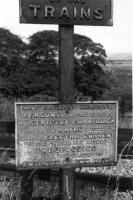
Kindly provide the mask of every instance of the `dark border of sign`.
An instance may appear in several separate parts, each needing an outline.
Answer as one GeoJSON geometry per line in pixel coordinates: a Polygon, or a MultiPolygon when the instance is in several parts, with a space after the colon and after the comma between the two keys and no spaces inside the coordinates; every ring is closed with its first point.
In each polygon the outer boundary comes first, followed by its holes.
{"type": "Polygon", "coordinates": [[[106,24],[101,23],[101,24],[98,22],[94,24],[88,24],[90,23],[82,24],[75,24],[68,22],[63,23],[63,22],[59,24],[55,23],[44,23],[44,21],[43,21],[39,23],[38,22],[38,20],[33,22],[32,18],[31,20],[27,20],[26,18],[22,16],[22,12],[21,3],[22,0],[19,0],[19,23],[35,24],[39,24],[42,25],[42,24],[47,25],[67,25],[65,26],[70,25],[74,25],[81,26],[79,25],[86,26],[113,26],[113,4],[114,6],[113,0],[110,0],[111,8],[110,6],[111,11],[110,9],[111,14],[111,18],[106,22],[104,23],[106,24]]]}
{"type": "Polygon", "coordinates": [[[17,118],[17,114],[16,109],[17,105],[32,104],[39,104],[52,105],[59,104],[57,105],[66,104],[82,104],[89,103],[93,104],[106,103],[116,104],[116,143],[114,151],[115,153],[115,157],[114,162],[102,163],[96,163],[88,164],[90,163],[82,164],[67,164],[52,166],[37,167],[31,166],[33,167],[22,167],[18,165],[17,158],[17,140],[17,124],[16,122],[15,124],[15,145],[16,163],[16,169],[19,170],[25,170],[30,169],[32,170],[37,169],[48,169],[67,168],[72,168],[89,167],[98,167],[109,166],[113,166],[117,165],[118,161],[118,153],[117,149],[118,139],[118,101],[89,101],[85,102],[69,102],[65,103],[55,102],[15,102],[15,123],[17,118]]]}

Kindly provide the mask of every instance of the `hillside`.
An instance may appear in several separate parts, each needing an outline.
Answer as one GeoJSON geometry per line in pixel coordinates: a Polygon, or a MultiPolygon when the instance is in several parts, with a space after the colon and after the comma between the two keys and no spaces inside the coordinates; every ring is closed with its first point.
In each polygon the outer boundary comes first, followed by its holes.
{"type": "Polygon", "coordinates": [[[113,54],[108,54],[107,56],[107,60],[132,60],[132,53],[111,53],[113,54]]]}

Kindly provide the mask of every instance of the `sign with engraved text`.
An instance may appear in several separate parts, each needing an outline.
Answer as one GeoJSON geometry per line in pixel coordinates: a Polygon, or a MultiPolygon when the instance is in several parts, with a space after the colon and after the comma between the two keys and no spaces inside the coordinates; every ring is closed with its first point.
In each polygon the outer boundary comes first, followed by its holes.
{"type": "Polygon", "coordinates": [[[20,22],[22,23],[43,24],[56,24],[87,25],[108,26],[112,25],[112,0],[20,0],[20,22]]]}
{"type": "Polygon", "coordinates": [[[76,167],[81,166],[91,166],[110,165],[117,162],[117,128],[118,107],[117,102],[104,102],[82,103],[71,103],[61,104],[54,102],[56,103],[16,103],[15,106],[16,144],[16,162],[18,169],[27,169],[61,167],[72,166],[76,167]]]}

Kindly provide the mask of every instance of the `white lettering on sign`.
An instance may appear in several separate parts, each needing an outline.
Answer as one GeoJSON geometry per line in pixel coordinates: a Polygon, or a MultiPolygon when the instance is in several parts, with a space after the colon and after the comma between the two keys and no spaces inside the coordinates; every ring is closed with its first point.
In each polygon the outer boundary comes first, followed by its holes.
{"type": "Polygon", "coordinates": [[[103,9],[99,8],[96,8],[94,11],[94,16],[93,14],[94,19],[98,20],[102,20],[104,16],[103,15],[103,9]]]}
{"type": "Polygon", "coordinates": [[[46,18],[50,16],[52,18],[54,18],[54,14],[55,10],[52,6],[45,6],[45,10],[44,17],[46,17],[46,18]]]}
{"type": "MultiPolygon", "coordinates": [[[[89,20],[91,16],[91,12],[92,14],[92,17],[96,20],[102,20],[104,16],[104,14],[103,16],[104,12],[103,9],[99,8],[97,8],[92,11],[91,10],[91,8],[88,8],[86,9],[82,7],[78,8],[75,6],[74,5],[73,10],[72,17],[75,19],[80,16],[80,20],[81,19],[85,18],[89,20]]],[[[54,7],[50,5],[46,5],[44,8],[44,18],[55,18],[57,10],[56,11],[54,7]]],[[[58,17],[58,18],[62,18],[64,17],[69,19],[70,17],[70,13],[69,9],[65,6],[61,8],[60,13],[58,17]]],[[[38,16],[39,9],[41,9],[41,5],[29,5],[29,9],[30,7],[33,11],[33,16],[36,17],[38,16]]]]}
{"type": "Polygon", "coordinates": [[[66,6],[62,8],[60,12],[59,18],[66,17],[66,18],[70,18],[67,7],[66,6]]]}
{"type": "Polygon", "coordinates": [[[42,8],[41,7],[40,5],[32,5],[32,4],[28,6],[32,9],[33,9],[33,13],[34,17],[37,17],[37,13],[38,9],[42,8]]]}
{"type": "Polygon", "coordinates": [[[83,8],[81,6],[81,16],[80,17],[81,19],[85,17],[88,19],[90,18],[90,9],[89,7],[87,11],[83,8]]]}

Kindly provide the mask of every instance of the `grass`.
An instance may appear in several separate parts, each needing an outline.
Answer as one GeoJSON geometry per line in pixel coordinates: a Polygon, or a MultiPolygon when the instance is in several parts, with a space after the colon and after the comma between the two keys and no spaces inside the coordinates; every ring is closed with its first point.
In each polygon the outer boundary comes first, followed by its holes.
{"type": "MultiPolygon", "coordinates": [[[[76,186],[77,184],[76,195],[76,200],[133,200],[133,190],[128,190],[124,192],[119,192],[119,177],[122,176],[126,176],[126,174],[124,174],[125,168],[127,172],[127,168],[130,178],[133,174],[133,160],[127,161],[129,160],[122,160],[121,157],[123,152],[127,145],[130,147],[133,141],[133,138],[123,149],[120,154],[118,162],[117,167],[114,171],[114,166],[110,167],[106,168],[107,167],[99,168],[81,168],[80,172],[88,173],[92,173],[97,174],[99,170],[100,175],[101,174],[105,174],[105,171],[109,177],[107,185],[100,184],[95,182],[85,181],[79,182],[81,181],[77,181],[76,186]],[[117,175],[116,183],[117,187],[113,191],[111,188],[110,189],[108,184],[110,179],[113,175],[117,175]]],[[[20,194],[21,177],[17,178],[16,180],[13,176],[11,181],[11,178],[9,182],[9,180],[6,180],[10,178],[6,177],[1,181],[0,182],[0,200],[11,200],[15,195],[17,200],[20,200],[20,194]]],[[[37,194],[42,194],[43,197],[44,193],[47,197],[52,197],[56,196],[55,194],[59,193],[59,187],[58,180],[53,180],[49,182],[47,181],[40,180],[40,182],[38,178],[34,179],[34,183],[33,186],[34,190],[33,194],[37,197],[37,194]]],[[[2,158],[3,160],[3,156],[7,156],[7,152],[3,152],[2,158]]],[[[28,178],[33,175],[36,170],[34,170],[28,178]]],[[[5,157],[4,161],[7,158],[5,157]]]]}

